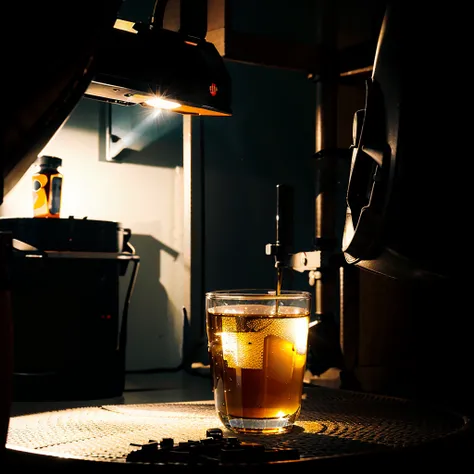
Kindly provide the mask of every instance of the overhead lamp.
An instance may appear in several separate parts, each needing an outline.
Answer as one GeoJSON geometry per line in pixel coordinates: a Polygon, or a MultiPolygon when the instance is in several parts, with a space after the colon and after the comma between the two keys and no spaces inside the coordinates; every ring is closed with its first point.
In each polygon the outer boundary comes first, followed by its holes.
{"type": "Polygon", "coordinates": [[[213,44],[203,39],[189,36],[181,32],[172,31],[140,23],[135,24],[118,20],[110,34],[98,53],[95,76],[86,91],[85,97],[126,106],[158,107],[168,109],[178,113],[211,116],[228,116],[232,114],[231,105],[231,80],[223,59],[213,44]]]}

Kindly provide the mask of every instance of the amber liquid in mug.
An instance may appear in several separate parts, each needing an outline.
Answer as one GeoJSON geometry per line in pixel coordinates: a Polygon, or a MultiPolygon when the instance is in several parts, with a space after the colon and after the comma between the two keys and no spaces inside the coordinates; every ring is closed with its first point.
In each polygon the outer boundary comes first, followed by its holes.
{"type": "Polygon", "coordinates": [[[299,416],[306,360],[309,313],[301,308],[279,306],[277,312],[268,317],[273,308],[263,305],[223,306],[209,309],[207,317],[210,362],[213,376],[213,386],[217,412],[224,425],[229,426],[229,418],[293,418],[299,416]]]}

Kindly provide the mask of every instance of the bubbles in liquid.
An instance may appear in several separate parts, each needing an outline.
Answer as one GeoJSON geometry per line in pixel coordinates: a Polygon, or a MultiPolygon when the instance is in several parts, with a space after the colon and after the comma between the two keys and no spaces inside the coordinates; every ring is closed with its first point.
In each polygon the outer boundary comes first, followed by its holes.
{"type": "Polygon", "coordinates": [[[223,356],[227,363],[227,367],[234,368],[258,369],[263,367],[263,355],[264,335],[257,333],[240,333],[223,331],[221,335],[222,340],[223,356]]]}

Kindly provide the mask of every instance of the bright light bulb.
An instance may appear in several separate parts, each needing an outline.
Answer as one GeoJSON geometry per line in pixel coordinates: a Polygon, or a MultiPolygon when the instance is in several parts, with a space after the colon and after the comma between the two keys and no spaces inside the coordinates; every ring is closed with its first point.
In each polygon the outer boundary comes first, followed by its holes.
{"type": "Polygon", "coordinates": [[[181,106],[181,104],[158,97],[152,97],[154,98],[147,99],[145,102],[148,106],[156,108],[165,109],[169,110],[177,108],[181,106]]]}

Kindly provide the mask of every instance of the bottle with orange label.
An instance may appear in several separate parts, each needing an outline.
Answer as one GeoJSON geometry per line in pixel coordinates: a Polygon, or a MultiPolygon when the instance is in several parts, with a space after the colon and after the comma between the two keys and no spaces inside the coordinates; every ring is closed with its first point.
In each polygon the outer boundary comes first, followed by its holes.
{"type": "Polygon", "coordinates": [[[33,196],[33,213],[34,217],[45,218],[59,218],[60,216],[63,175],[60,173],[59,168],[62,164],[62,159],[51,156],[40,156],[36,162],[39,167],[38,171],[32,176],[33,196]]]}

